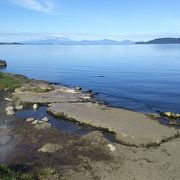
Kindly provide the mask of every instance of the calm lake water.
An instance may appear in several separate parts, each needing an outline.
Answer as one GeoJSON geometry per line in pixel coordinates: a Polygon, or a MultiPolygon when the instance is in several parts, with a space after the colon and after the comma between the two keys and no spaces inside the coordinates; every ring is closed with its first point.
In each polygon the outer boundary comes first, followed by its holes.
{"type": "Polygon", "coordinates": [[[144,45],[98,46],[27,46],[0,46],[0,59],[6,59],[8,63],[8,67],[4,71],[15,73],[23,74],[31,78],[47,80],[60,83],[71,86],[80,86],[86,89],[91,89],[99,93],[96,98],[103,100],[111,105],[119,107],[128,108],[133,110],[146,112],[165,111],[169,111],[180,112],[180,45],[144,45]]]}

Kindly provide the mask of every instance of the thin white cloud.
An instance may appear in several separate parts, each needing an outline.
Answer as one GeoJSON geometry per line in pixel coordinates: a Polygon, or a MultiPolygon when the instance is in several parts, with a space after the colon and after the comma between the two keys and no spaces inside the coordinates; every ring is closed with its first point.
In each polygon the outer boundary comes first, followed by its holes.
{"type": "Polygon", "coordinates": [[[53,1],[51,0],[11,0],[12,3],[18,6],[32,10],[38,11],[41,12],[51,12],[55,9],[55,5],[53,1]]]}

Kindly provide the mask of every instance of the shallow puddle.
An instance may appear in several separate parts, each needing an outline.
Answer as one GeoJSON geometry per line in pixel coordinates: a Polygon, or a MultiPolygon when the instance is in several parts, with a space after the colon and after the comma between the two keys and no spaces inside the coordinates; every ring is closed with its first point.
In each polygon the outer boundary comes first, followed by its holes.
{"type": "Polygon", "coordinates": [[[81,135],[84,135],[94,130],[93,128],[85,126],[83,126],[74,122],[69,121],[58,118],[58,119],[51,116],[47,113],[47,107],[41,107],[37,110],[31,109],[18,111],[16,114],[17,117],[21,119],[26,120],[28,118],[32,118],[32,117],[38,120],[40,120],[45,117],[48,117],[49,121],[50,124],[55,128],[65,133],[81,135]]]}
{"type": "MultiPolygon", "coordinates": [[[[17,117],[21,119],[25,120],[28,118],[32,117],[38,120],[40,120],[45,117],[47,117],[49,118],[49,122],[52,126],[53,127],[61,131],[62,132],[74,135],[78,135],[82,136],[87,134],[93,131],[97,131],[99,129],[88,126],[82,125],[81,125],[75,122],[70,121],[59,118],[56,118],[52,116],[47,113],[47,108],[48,107],[45,106],[41,107],[37,110],[32,109],[22,110],[18,111],[16,114],[17,117]]],[[[117,142],[114,133],[107,132],[105,131],[101,131],[106,139],[107,139],[111,142],[117,142]]]]}

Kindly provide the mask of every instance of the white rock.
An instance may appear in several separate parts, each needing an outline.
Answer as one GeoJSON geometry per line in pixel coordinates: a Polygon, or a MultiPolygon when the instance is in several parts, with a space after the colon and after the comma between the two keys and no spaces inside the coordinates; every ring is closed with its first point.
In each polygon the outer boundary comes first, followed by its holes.
{"type": "Polygon", "coordinates": [[[57,144],[48,143],[46,144],[42,147],[39,149],[38,148],[38,152],[45,152],[52,153],[58,151],[61,147],[61,146],[57,144]]]}
{"type": "Polygon", "coordinates": [[[168,117],[171,117],[172,116],[172,112],[164,112],[164,115],[168,117]]]}
{"type": "Polygon", "coordinates": [[[27,118],[26,121],[28,122],[32,122],[36,119],[32,118],[27,118]]]}
{"type": "Polygon", "coordinates": [[[87,95],[86,96],[84,95],[85,96],[81,96],[79,97],[85,100],[92,98],[91,97],[87,95]]]}
{"type": "Polygon", "coordinates": [[[45,117],[41,120],[47,122],[50,120],[46,117],[45,117]]]}
{"type": "Polygon", "coordinates": [[[12,99],[8,98],[5,98],[6,101],[12,102],[12,99]]]}
{"type": "Polygon", "coordinates": [[[111,152],[112,150],[112,152],[116,150],[115,146],[111,144],[108,144],[108,146],[110,150],[111,152]]]}
{"type": "Polygon", "coordinates": [[[44,123],[46,122],[41,120],[37,122],[40,124],[44,123]]]}
{"type": "Polygon", "coordinates": [[[13,106],[9,106],[8,108],[7,106],[5,110],[8,111],[14,111],[14,107],[13,106]]]}
{"type": "Polygon", "coordinates": [[[38,120],[35,120],[31,123],[34,125],[38,124],[38,120]]]}
{"type": "Polygon", "coordinates": [[[67,87],[66,92],[71,93],[76,93],[76,91],[77,90],[68,88],[67,87]]]}
{"type": "Polygon", "coordinates": [[[39,107],[39,105],[38,104],[34,104],[33,107],[33,109],[38,109],[39,107]]]}
{"type": "Polygon", "coordinates": [[[81,92],[80,91],[83,89],[80,87],[75,87],[75,91],[81,92]]]}
{"type": "Polygon", "coordinates": [[[20,110],[24,108],[23,105],[19,105],[15,106],[16,111],[17,110],[20,110]]]}
{"type": "Polygon", "coordinates": [[[15,114],[14,109],[14,107],[12,106],[8,106],[10,107],[6,107],[6,109],[5,109],[7,113],[7,115],[14,115],[15,114]]]}
{"type": "Polygon", "coordinates": [[[11,111],[7,111],[7,115],[14,115],[15,113],[12,109],[11,111]]]}

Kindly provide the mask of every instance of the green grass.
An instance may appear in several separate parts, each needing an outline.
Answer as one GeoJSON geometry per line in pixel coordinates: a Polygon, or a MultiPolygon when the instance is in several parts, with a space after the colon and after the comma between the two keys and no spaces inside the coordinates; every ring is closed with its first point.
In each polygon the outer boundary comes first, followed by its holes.
{"type": "Polygon", "coordinates": [[[51,91],[49,89],[38,87],[36,87],[32,89],[32,92],[39,93],[45,93],[51,91]]]}
{"type": "Polygon", "coordinates": [[[30,174],[24,173],[19,171],[17,172],[13,170],[7,166],[2,164],[0,164],[0,179],[3,180],[34,180],[35,178],[30,174]]]}
{"type": "Polygon", "coordinates": [[[8,88],[9,89],[14,89],[21,86],[22,85],[22,81],[17,78],[14,78],[12,75],[0,72],[0,90],[8,88]]]}
{"type": "Polygon", "coordinates": [[[56,170],[54,168],[48,167],[37,167],[39,168],[34,171],[28,172],[23,172],[23,169],[19,170],[15,170],[6,165],[2,164],[0,164],[0,180],[38,180],[55,179],[59,179],[64,180],[63,176],[56,170]]]}

